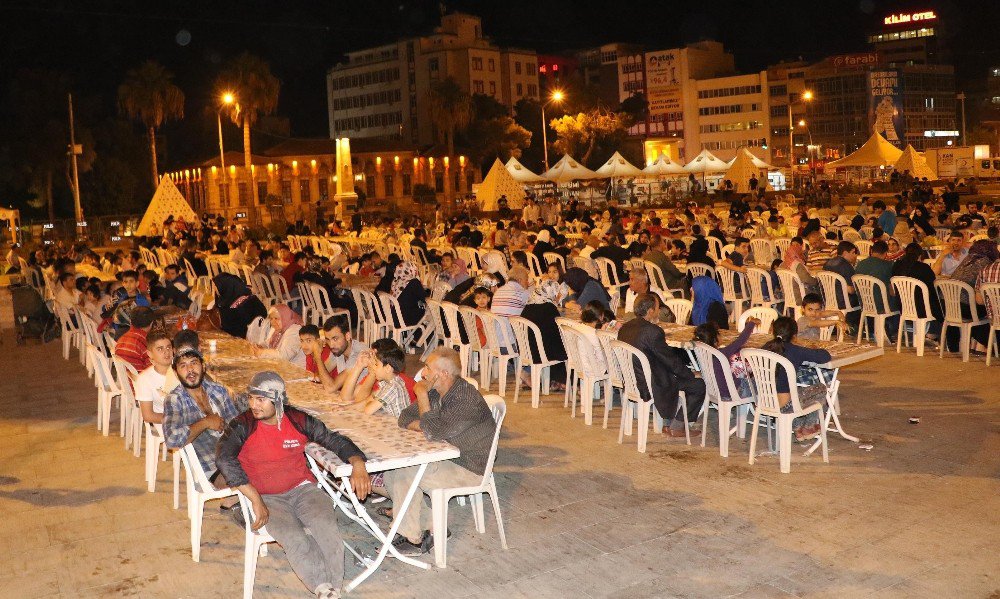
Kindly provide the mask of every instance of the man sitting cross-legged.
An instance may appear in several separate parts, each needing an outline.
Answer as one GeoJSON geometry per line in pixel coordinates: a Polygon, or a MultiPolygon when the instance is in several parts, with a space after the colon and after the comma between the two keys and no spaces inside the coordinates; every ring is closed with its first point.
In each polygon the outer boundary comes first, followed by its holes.
{"type": "Polygon", "coordinates": [[[307,443],[316,443],[335,453],[342,461],[352,465],[351,486],[362,502],[371,490],[370,478],[366,470],[364,453],[348,438],[328,429],[321,421],[288,405],[284,381],[276,372],[264,371],[253,376],[248,389],[249,409],[229,423],[219,445],[217,465],[231,486],[237,487],[251,502],[255,518],[251,528],[258,530],[266,524],[269,532],[285,550],[288,561],[298,577],[318,598],[339,598],[344,574],[344,546],[336,521],[336,513],[329,496],[316,485],[316,480],[308,468],[304,453],[307,443]]]}

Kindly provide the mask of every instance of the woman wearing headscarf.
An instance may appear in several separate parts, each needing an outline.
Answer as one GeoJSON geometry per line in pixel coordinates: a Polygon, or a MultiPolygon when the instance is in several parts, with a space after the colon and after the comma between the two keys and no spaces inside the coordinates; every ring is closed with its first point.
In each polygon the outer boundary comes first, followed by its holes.
{"type": "MultiPolygon", "coordinates": [[[[806,265],[806,255],[802,238],[800,237],[794,237],[785,251],[781,265],[782,269],[790,270],[795,273],[806,287],[806,293],[819,293],[819,282],[809,271],[806,265]]],[[[802,298],[797,298],[800,302],[802,298]]]]}
{"type": "Polygon", "coordinates": [[[418,323],[423,318],[425,311],[426,290],[417,277],[419,268],[411,261],[404,261],[396,265],[389,293],[398,300],[405,325],[412,326],[418,323]]]}
{"type": "Polygon", "coordinates": [[[568,268],[563,277],[563,281],[569,288],[571,293],[566,299],[568,305],[573,302],[578,305],[579,309],[593,301],[598,301],[606,308],[610,310],[610,295],[600,282],[593,278],[584,270],[578,267],[568,268]]]}
{"type": "Polygon", "coordinates": [[[688,249],[688,257],[687,262],[704,264],[714,268],[716,265],[713,259],[708,254],[709,245],[704,236],[698,235],[691,243],[688,249]]]}
{"type": "Polygon", "coordinates": [[[486,272],[499,275],[501,285],[506,282],[508,270],[507,259],[503,252],[495,249],[486,253],[483,259],[483,265],[486,272]]]}
{"type": "Polygon", "coordinates": [[[547,229],[541,229],[538,233],[532,252],[536,257],[543,269],[547,263],[544,257],[544,253],[553,253],[555,250],[551,243],[551,232],[547,229]]]}
{"type": "Polygon", "coordinates": [[[271,327],[271,332],[263,349],[254,351],[257,356],[263,358],[286,360],[299,367],[305,368],[306,362],[306,357],[301,348],[299,337],[302,321],[300,316],[285,304],[277,304],[268,309],[267,317],[271,327]]]}
{"type": "MultiPolygon", "coordinates": [[[[566,360],[567,355],[555,320],[561,316],[556,304],[560,295],[559,283],[549,280],[544,280],[535,285],[527,304],[521,312],[521,317],[531,322],[537,326],[541,334],[542,341],[546,356],[550,360],[566,360]]],[[[565,363],[561,362],[551,367],[550,376],[550,381],[558,381],[565,380],[566,374],[565,363]]],[[[530,341],[530,349],[533,360],[537,361],[540,357],[533,336],[530,341]]],[[[522,372],[522,380],[530,385],[530,378],[526,379],[522,372]]],[[[562,386],[554,383],[555,390],[561,390],[562,386]]]]}
{"type": "Polygon", "coordinates": [[[713,322],[721,329],[729,330],[729,317],[720,287],[713,278],[706,276],[697,276],[692,280],[692,296],[693,306],[691,316],[691,324],[696,326],[709,322],[713,322]]]}
{"type": "MultiPolygon", "coordinates": [[[[977,289],[983,272],[1000,258],[1000,251],[992,240],[976,240],[971,246],[967,255],[952,274],[951,279],[961,281],[977,289]]],[[[972,328],[972,337],[984,346],[988,340],[990,324],[983,324],[972,328]]],[[[971,318],[971,308],[968,302],[970,298],[963,293],[961,307],[962,318],[971,318]]],[[[957,345],[959,337],[957,329],[953,326],[948,334],[949,345],[957,345]]],[[[979,304],[977,310],[978,316],[983,317],[986,313],[986,306],[979,304]]],[[[972,301],[976,301],[973,296],[972,301]]]]}
{"type": "Polygon", "coordinates": [[[217,290],[215,303],[220,315],[220,329],[236,337],[246,338],[248,324],[258,317],[267,317],[267,310],[259,298],[253,295],[245,283],[238,277],[230,273],[223,273],[216,276],[213,280],[217,290]]]}
{"type": "Polygon", "coordinates": [[[384,265],[384,273],[375,290],[377,292],[381,292],[390,293],[395,277],[395,270],[402,262],[396,254],[390,254],[390,255],[384,265]]]}

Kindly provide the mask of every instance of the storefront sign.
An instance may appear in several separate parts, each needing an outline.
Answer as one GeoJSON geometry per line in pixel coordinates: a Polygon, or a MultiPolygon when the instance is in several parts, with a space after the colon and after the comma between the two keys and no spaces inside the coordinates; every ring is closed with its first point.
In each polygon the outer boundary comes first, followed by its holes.
{"type": "Polygon", "coordinates": [[[884,17],[884,25],[895,25],[917,23],[936,20],[938,15],[933,11],[923,11],[925,12],[901,13],[894,14],[884,17]]]}
{"type": "Polygon", "coordinates": [[[856,68],[870,66],[878,64],[879,60],[879,56],[877,52],[867,52],[862,53],[833,56],[831,62],[835,68],[856,68]]]}
{"type": "Polygon", "coordinates": [[[646,53],[646,89],[649,115],[656,115],[683,111],[681,84],[683,75],[681,69],[679,51],[675,50],[646,53]]]}
{"type": "Polygon", "coordinates": [[[902,97],[900,86],[900,73],[896,70],[879,70],[869,72],[869,120],[872,124],[873,131],[881,135],[892,144],[901,148],[905,146],[903,137],[905,132],[902,97]]]}

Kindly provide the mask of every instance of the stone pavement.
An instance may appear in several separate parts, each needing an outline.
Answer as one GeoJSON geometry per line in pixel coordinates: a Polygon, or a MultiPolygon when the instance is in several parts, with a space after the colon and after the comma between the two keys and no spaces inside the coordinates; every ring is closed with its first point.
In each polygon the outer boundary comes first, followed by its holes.
{"type": "MultiPolygon", "coordinates": [[[[351,596],[361,597],[841,597],[997,597],[1000,589],[996,544],[1000,536],[1000,488],[998,484],[1000,365],[987,369],[982,361],[889,353],[886,357],[843,371],[844,426],[875,446],[868,452],[838,437],[831,438],[830,464],[796,455],[790,475],[780,475],[774,456],[748,466],[745,442],[733,440],[730,459],[720,459],[713,432],[705,449],[652,435],[646,455],[637,453],[633,444],[618,445],[616,421],[606,430],[570,418],[560,396],[548,397],[537,411],[524,402],[510,406],[496,467],[510,551],[501,550],[488,501],[486,535],[476,534],[468,507],[451,507],[448,570],[419,571],[391,561],[351,596]],[[920,416],[920,425],[907,424],[910,416],[920,416]]],[[[191,562],[186,511],[171,509],[169,462],[160,464],[157,493],[146,493],[141,460],[124,451],[121,437],[98,435],[95,426],[95,391],[75,353],[65,362],[56,343],[15,347],[9,330],[0,349],[0,547],[0,597],[238,597],[242,590],[242,533],[210,503],[206,513],[201,563],[191,562]]],[[[255,597],[308,597],[277,547],[259,561],[255,597]]],[[[342,523],[349,538],[361,539],[351,524],[342,523]]]]}

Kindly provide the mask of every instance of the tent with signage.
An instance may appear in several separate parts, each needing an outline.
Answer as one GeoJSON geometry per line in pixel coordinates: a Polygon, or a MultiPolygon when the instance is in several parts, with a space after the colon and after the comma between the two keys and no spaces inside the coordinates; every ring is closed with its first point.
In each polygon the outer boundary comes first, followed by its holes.
{"type": "Polygon", "coordinates": [[[903,152],[894,146],[876,131],[859,149],[844,158],[826,164],[827,169],[835,169],[851,167],[870,168],[891,167],[899,160],[903,152]]]}
{"type": "Polygon", "coordinates": [[[709,150],[705,149],[693,159],[686,164],[683,168],[685,173],[707,174],[724,172],[728,169],[729,165],[724,161],[716,157],[709,150]]]}
{"type": "Polygon", "coordinates": [[[630,163],[616,151],[605,164],[595,171],[596,175],[600,178],[631,178],[643,176],[643,171],[639,169],[630,163]]]}
{"type": "Polygon", "coordinates": [[[677,163],[673,162],[670,158],[665,155],[661,155],[658,159],[643,169],[643,173],[647,177],[659,178],[682,175],[685,174],[684,167],[677,163]]]}
{"type": "Polygon", "coordinates": [[[151,234],[153,225],[158,231],[162,232],[162,224],[168,217],[172,216],[176,219],[183,217],[188,223],[197,222],[199,218],[169,176],[162,176],[158,187],[138,227],[133,234],[137,236],[147,236],[151,234]]]}
{"type": "Polygon", "coordinates": [[[544,183],[547,180],[524,167],[516,158],[512,157],[507,162],[505,166],[515,181],[524,184],[544,183]]]}
{"type": "Polygon", "coordinates": [[[925,157],[914,149],[913,146],[908,144],[900,157],[894,164],[894,170],[901,174],[907,172],[916,179],[921,179],[925,178],[929,181],[937,180],[937,174],[934,170],[928,163],[925,157]]]}
{"type": "Polygon", "coordinates": [[[524,207],[525,192],[521,183],[517,181],[499,159],[496,159],[483,181],[476,189],[476,198],[484,212],[498,210],[497,202],[502,196],[506,196],[510,208],[519,209],[524,207]]]}
{"type": "Polygon", "coordinates": [[[598,178],[597,174],[584,166],[568,155],[564,155],[560,160],[541,176],[550,181],[557,183],[567,183],[578,180],[582,180],[598,178]]]}
{"type": "Polygon", "coordinates": [[[760,185],[768,186],[768,171],[776,169],[751,153],[746,147],[739,149],[734,159],[729,163],[729,167],[722,178],[733,182],[735,192],[748,194],[751,190],[749,182],[752,177],[756,177],[760,185]]]}

